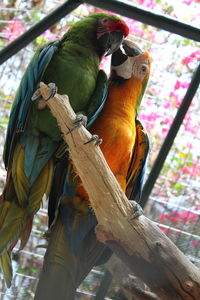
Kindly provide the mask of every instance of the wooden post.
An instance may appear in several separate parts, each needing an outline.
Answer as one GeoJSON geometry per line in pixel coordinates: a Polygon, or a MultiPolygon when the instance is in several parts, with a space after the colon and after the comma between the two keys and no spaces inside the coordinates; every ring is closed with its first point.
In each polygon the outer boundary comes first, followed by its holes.
{"type": "MultiPolygon", "coordinates": [[[[82,126],[68,134],[67,133],[73,126],[73,122],[76,116],[69,103],[69,98],[65,95],[61,95],[57,94],[46,102],[57,121],[63,134],[64,139],[68,145],[71,158],[82,181],[83,185],[89,196],[90,202],[98,220],[96,231],[97,238],[111,248],[133,271],[138,276],[151,288],[151,290],[163,300],[179,299],[196,300],[200,300],[200,272],[189,260],[169,239],[155,224],[143,215],[137,218],[132,218],[134,209],[122,190],[120,186],[109,168],[99,147],[93,143],[83,144],[91,138],[91,134],[82,126]]],[[[50,92],[48,87],[44,83],[40,83],[40,92],[44,99],[48,98],[50,92]]]]}

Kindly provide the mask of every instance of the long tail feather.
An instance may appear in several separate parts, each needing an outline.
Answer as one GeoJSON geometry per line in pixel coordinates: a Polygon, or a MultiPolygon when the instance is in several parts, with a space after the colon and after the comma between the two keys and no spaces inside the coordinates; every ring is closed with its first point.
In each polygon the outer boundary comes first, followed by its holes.
{"type": "Polygon", "coordinates": [[[4,201],[0,206],[0,230],[3,225],[5,219],[7,215],[9,209],[11,205],[11,202],[7,201],[4,201]]]}
{"type": "Polygon", "coordinates": [[[12,244],[16,242],[25,226],[27,221],[28,221],[28,216],[26,212],[25,208],[20,207],[14,202],[12,202],[12,204],[8,212],[3,225],[0,231],[0,255],[4,254],[12,245],[12,244]]]}
{"type": "Polygon", "coordinates": [[[54,163],[52,158],[46,164],[33,184],[31,185],[28,178],[25,173],[24,168],[24,159],[25,155],[24,148],[19,144],[17,144],[14,152],[12,168],[12,178],[9,183],[5,192],[5,197],[4,201],[1,201],[0,208],[0,261],[5,280],[8,287],[11,285],[12,273],[12,268],[10,254],[11,249],[17,242],[19,238],[21,241],[20,249],[23,249],[27,242],[31,232],[33,218],[35,213],[39,210],[44,194],[49,195],[53,175],[54,163]]]}
{"type": "Polygon", "coordinates": [[[22,250],[25,246],[26,245],[30,235],[32,229],[33,219],[33,215],[28,221],[20,236],[20,246],[19,250],[22,250]]]}
{"type": "Polygon", "coordinates": [[[20,206],[26,206],[28,201],[28,196],[30,189],[30,184],[28,179],[24,171],[24,157],[25,153],[23,148],[22,148],[20,144],[17,144],[15,150],[13,159],[12,172],[12,176],[18,201],[20,206]]]}
{"type": "Polygon", "coordinates": [[[5,281],[8,288],[11,286],[12,276],[13,271],[12,270],[12,266],[10,252],[5,252],[0,258],[0,262],[2,271],[4,276],[5,281]]]}
{"type": "Polygon", "coordinates": [[[28,213],[30,216],[34,214],[39,210],[41,203],[43,195],[45,194],[48,196],[50,191],[50,187],[52,179],[53,173],[53,159],[50,159],[41,172],[39,176],[33,185],[32,185],[29,198],[28,199],[28,204],[27,209],[28,213]]]}

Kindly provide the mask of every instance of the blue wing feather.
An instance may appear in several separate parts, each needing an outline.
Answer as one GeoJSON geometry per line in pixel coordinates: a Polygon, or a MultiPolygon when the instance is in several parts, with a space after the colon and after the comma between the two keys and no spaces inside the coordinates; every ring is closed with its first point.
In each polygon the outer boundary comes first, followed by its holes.
{"type": "Polygon", "coordinates": [[[98,117],[102,110],[104,106],[105,102],[107,98],[108,90],[108,82],[107,77],[104,71],[102,70],[101,69],[98,73],[95,90],[89,102],[90,105],[86,111],[86,114],[88,119],[87,128],[89,128],[98,117]]]}
{"type": "Polygon", "coordinates": [[[136,122],[136,140],[133,153],[129,167],[128,173],[127,176],[127,186],[126,193],[127,197],[131,200],[134,200],[138,202],[140,201],[141,194],[143,186],[146,169],[147,165],[149,149],[149,139],[148,135],[141,122],[137,119],[136,122]],[[140,151],[137,150],[140,148],[140,151]],[[138,166],[138,162],[139,160],[139,164],[138,166]]]}
{"type": "Polygon", "coordinates": [[[46,68],[51,60],[53,55],[57,49],[58,43],[60,43],[56,40],[51,42],[36,52],[28,67],[27,68],[19,86],[17,93],[15,97],[10,116],[7,132],[6,140],[4,150],[4,162],[7,169],[12,154],[16,139],[16,133],[23,132],[25,128],[28,115],[32,103],[31,98],[46,68]]]}
{"type": "MultiPolygon", "coordinates": [[[[77,181],[71,169],[71,165],[66,160],[66,164],[63,163],[63,157],[62,160],[58,161],[54,174],[51,193],[49,199],[49,214],[51,218],[50,222],[50,226],[54,222],[55,214],[55,195],[57,199],[56,202],[60,207],[59,208],[61,219],[64,225],[65,231],[70,241],[71,248],[74,253],[77,252],[81,243],[85,238],[89,232],[94,229],[94,228],[97,223],[96,217],[92,210],[93,209],[88,208],[88,213],[84,215],[79,213],[73,206],[69,201],[76,197],[77,181]],[[64,174],[65,178],[62,182],[62,184],[59,183],[61,177],[62,179],[64,174]],[[78,222],[77,219],[77,214],[78,215],[78,222]]],[[[92,125],[92,124],[98,117],[101,112],[106,100],[108,87],[107,84],[107,77],[104,71],[100,70],[98,74],[95,90],[89,102],[90,104],[85,112],[88,119],[87,129],[92,125]]]]}

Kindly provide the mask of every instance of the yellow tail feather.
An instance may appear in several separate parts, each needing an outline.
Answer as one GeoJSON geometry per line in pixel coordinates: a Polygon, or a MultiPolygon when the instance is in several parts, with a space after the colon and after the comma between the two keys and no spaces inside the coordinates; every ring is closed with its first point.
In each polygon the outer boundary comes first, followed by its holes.
{"type": "Polygon", "coordinates": [[[11,205],[11,202],[7,201],[3,201],[5,202],[1,203],[0,208],[0,230],[3,225],[5,219],[7,215],[9,209],[11,205]]]}
{"type": "Polygon", "coordinates": [[[4,277],[4,279],[8,288],[11,286],[12,276],[13,271],[12,270],[12,266],[10,252],[6,252],[1,256],[0,257],[0,261],[1,267],[4,277]]]}
{"type": "Polygon", "coordinates": [[[53,163],[53,159],[50,159],[46,165],[45,165],[40,174],[35,182],[32,186],[30,192],[30,196],[29,196],[27,209],[28,213],[30,216],[36,213],[39,209],[41,204],[42,198],[44,195],[45,193],[48,197],[50,191],[51,183],[53,175],[53,169],[54,165],[53,163]]]}
{"type": "Polygon", "coordinates": [[[17,144],[14,153],[12,169],[12,176],[18,200],[20,206],[26,206],[28,201],[28,196],[30,188],[30,184],[28,179],[24,171],[24,157],[25,153],[23,148],[22,148],[20,144],[17,144]]]}

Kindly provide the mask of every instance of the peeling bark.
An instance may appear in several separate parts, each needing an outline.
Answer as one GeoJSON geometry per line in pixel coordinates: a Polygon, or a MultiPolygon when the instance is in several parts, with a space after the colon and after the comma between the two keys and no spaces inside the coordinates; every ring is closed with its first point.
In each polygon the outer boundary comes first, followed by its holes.
{"type": "MultiPolygon", "coordinates": [[[[102,153],[99,147],[92,143],[84,144],[91,138],[91,134],[82,126],[78,129],[74,130],[68,134],[69,129],[73,127],[73,122],[76,116],[69,103],[67,95],[56,95],[46,102],[52,113],[56,118],[62,132],[64,139],[69,147],[69,152],[77,171],[82,181],[83,185],[89,196],[90,202],[93,208],[99,223],[96,227],[96,234],[98,239],[112,249],[128,266],[128,267],[148,285],[154,293],[164,300],[179,299],[192,300],[196,300],[200,299],[200,272],[189,260],[169,239],[155,224],[143,215],[137,218],[133,218],[134,209],[130,202],[125,195],[108,166],[102,153]]],[[[40,87],[40,91],[44,99],[49,97],[49,88],[41,82],[40,87]]]]}

